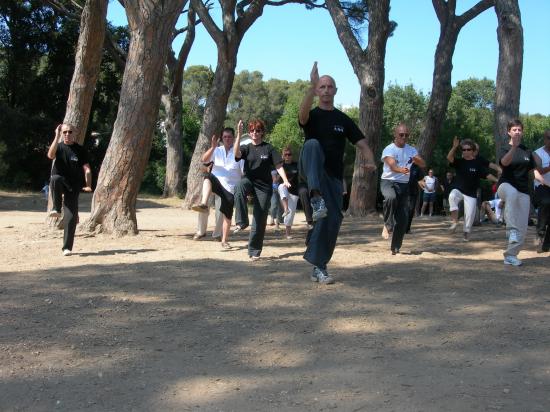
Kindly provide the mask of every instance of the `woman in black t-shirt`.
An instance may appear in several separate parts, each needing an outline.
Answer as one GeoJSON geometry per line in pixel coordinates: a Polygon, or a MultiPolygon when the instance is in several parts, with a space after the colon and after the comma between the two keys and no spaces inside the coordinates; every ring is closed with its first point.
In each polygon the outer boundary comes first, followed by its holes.
{"type": "Polygon", "coordinates": [[[296,210],[299,197],[298,190],[298,163],[293,161],[293,156],[291,148],[288,146],[283,149],[283,167],[291,185],[289,189],[283,184],[278,185],[278,190],[283,208],[283,216],[285,228],[285,235],[287,239],[291,239],[291,229],[296,210]]]}
{"type": "Polygon", "coordinates": [[[272,178],[271,171],[274,166],[283,180],[283,185],[290,187],[289,183],[282,165],[282,160],[279,154],[271,144],[263,141],[265,130],[265,123],[260,120],[254,120],[249,123],[248,129],[252,142],[246,145],[240,146],[240,140],[242,133],[243,123],[241,119],[238,124],[237,133],[234,145],[235,162],[244,159],[244,175],[235,188],[235,219],[237,227],[234,234],[248,227],[249,223],[247,201],[247,196],[253,193],[254,200],[252,225],[249,238],[248,251],[249,257],[253,260],[259,259],[262,249],[272,193],[272,178]]]}
{"type": "Polygon", "coordinates": [[[464,201],[464,217],[463,238],[464,242],[469,240],[469,236],[475,217],[477,205],[477,191],[479,187],[481,178],[486,178],[490,180],[496,181],[496,178],[488,173],[488,169],[484,166],[483,162],[475,157],[475,144],[471,139],[466,139],[461,142],[457,136],[453,141],[453,145],[447,156],[450,166],[455,168],[456,174],[454,182],[454,186],[449,195],[449,205],[452,221],[450,231],[454,233],[458,223],[458,211],[460,202],[464,201]],[[455,153],[459,146],[462,148],[462,158],[455,159],[455,153]]]}

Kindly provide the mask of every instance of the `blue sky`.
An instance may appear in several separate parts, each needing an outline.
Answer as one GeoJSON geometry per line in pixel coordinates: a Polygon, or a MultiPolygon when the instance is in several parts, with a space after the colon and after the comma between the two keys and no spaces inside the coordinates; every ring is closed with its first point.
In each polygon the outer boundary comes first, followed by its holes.
{"type": "MultiPolygon", "coordinates": [[[[359,84],[337,35],[328,11],[324,10],[307,10],[303,7],[291,4],[279,7],[266,6],[263,14],[245,35],[239,50],[237,72],[245,70],[262,72],[265,80],[275,78],[293,81],[300,79],[308,80],[313,61],[318,61],[320,74],[330,74],[337,80],[338,90],[336,103],[343,106],[358,105],[360,88],[359,84]]],[[[439,34],[439,24],[430,0],[392,0],[390,18],[398,23],[395,33],[388,41],[386,55],[386,84],[412,85],[427,94],[431,89],[434,54],[439,34]]],[[[550,0],[519,0],[524,30],[524,62],[520,111],[525,113],[550,115],[550,54],[548,24],[550,20],[550,0]]],[[[489,9],[465,26],[460,33],[454,55],[452,83],[472,77],[495,79],[498,61],[497,21],[494,9],[489,9]]],[[[188,60],[188,65],[210,65],[214,70],[216,63],[216,47],[204,28],[199,25],[194,44],[188,60]]],[[[118,2],[112,0],[109,5],[108,19],[115,25],[126,25],[124,12],[118,2]]],[[[475,0],[457,0],[458,15],[474,4],[475,0]]],[[[184,38],[175,40],[174,47],[179,47],[184,38]]],[[[219,3],[214,2],[214,9],[219,12],[219,3]]],[[[182,20],[178,27],[186,23],[182,20]]]]}

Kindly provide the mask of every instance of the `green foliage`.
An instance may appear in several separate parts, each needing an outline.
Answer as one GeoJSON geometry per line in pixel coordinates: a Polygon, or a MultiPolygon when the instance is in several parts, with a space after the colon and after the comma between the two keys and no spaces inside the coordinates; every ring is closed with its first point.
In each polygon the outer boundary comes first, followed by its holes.
{"type": "Polygon", "coordinates": [[[183,104],[188,107],[189,113],[195,116],[202,116],[206,101],[207,96],[213,80],[214,74],[211,68],[199,65],[189,67],[184,71],[182,89],[183,104]]]}

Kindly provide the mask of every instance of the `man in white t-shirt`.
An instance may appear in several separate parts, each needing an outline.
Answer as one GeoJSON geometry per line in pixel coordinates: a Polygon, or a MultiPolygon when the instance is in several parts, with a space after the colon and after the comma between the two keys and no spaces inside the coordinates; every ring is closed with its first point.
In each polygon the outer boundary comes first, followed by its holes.
{"type": "Polygon", "coordinates": [[[221,138],[222,142],[221,146],[218,145],[220,140],[219,136],[214,135],[211,140],[211,146],[203,155],[201,160],[205,163],[212,162],[212,168],[211,172],[206,174],[203,184],[201,203],[192,206],[193,210],[204,213],[208,211],[207,201],[211,193],[214,193],[220,197],[221,201],[219,209],[224,218],[222,233],[222,248],[227,249],[231,248],[227,241],[228,239],[234,207],[234,192],[235,186],[241,179],[243,172],[243,161],[236,162],[233,149],[234,139],[234,129],[228,127],[223,129],[221,138]]]}
{"type": "Polygon", "coordinates": [[[535,177],[535,190],[534,203],[537,208],[537,225],[538,245],[537,252],[541,253],[550,251],[550,128],[544,132],[544,145],[536,150],[533,156],[536,162],[535,177]]]}
{"type": "Polygon", "coordinates": [[[423,189],[423,203],[421,211],[421,216],[425,215],[427,208],[429,211],[430,218],[433,214],[433,210],[436,197],[437,178],[433,175],[433,169],[429,169],[428,174],[424,177],[422,185],[423,189]]]}
{"type": "Polygon", "coordinates": [[[408,218],[408,193],[409,171],[413,163],[422,168],[425,167],[425,162],[418,154],[417,150],[413,147],[407,144],[410,133],[408,127],[402,123],[395,127],[394,132],[394,142],[389,145],[383,150],[381,158],[384,163],[380,186],[381,191],[384,198],[383,206],[384,224],[382,235],[386,239],[391,235],[391,251],[393,255],[399,252],[406,229],[408,218]]]}

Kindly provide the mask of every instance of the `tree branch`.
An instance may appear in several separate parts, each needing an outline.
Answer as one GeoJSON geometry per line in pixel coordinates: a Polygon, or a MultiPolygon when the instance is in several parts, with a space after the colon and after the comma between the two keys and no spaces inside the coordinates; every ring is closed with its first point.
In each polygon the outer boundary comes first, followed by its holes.
{"type": "Polygon", "coordinates": [[[206,29],[218,47],[219,49],[223,44],[224,38],[223,33],[216,24],[212,18],[209,13],[209,8],[204,4],[202,0],[191,0],[191,7],[194,9],[204,25],[206,29]]]}
{"type": "Polygon", "coordinates": [[[326,0],[325,4],[327,7],[337,30],[338,36],[354,69],[361,67],[364,59],[364,52],[359,42],[354,34],[347,17],[344,12],[338,0],[326,0]]]}
{"type": "Polygon", "coordinates": [[[183,71],[193,43],[195,38],[195,27],[197,23],[195,19],[195,12],[191,7],[189,10],[188,17],[187,32],[186,37],[178,55],[177,64],[173,84],[173,89],[171,93],[173,96],[177,90],[181,91],[183,78],[183,71]]]}
{"type": "Polygon", "coordinates": [[[494,6],[494,0],[481,0],[467,11],[461,15],[457,17],[457,23],[460,28],[483,12],[490,8],[494,6]]]}
{"type": "Polygon", "coordinates": [[[448,17],[448,13],[447,4],[444,0],[432,0],[433,7],[436,13],[436,15],[441,25],[442,27],[446,21],[448,17]]]}

